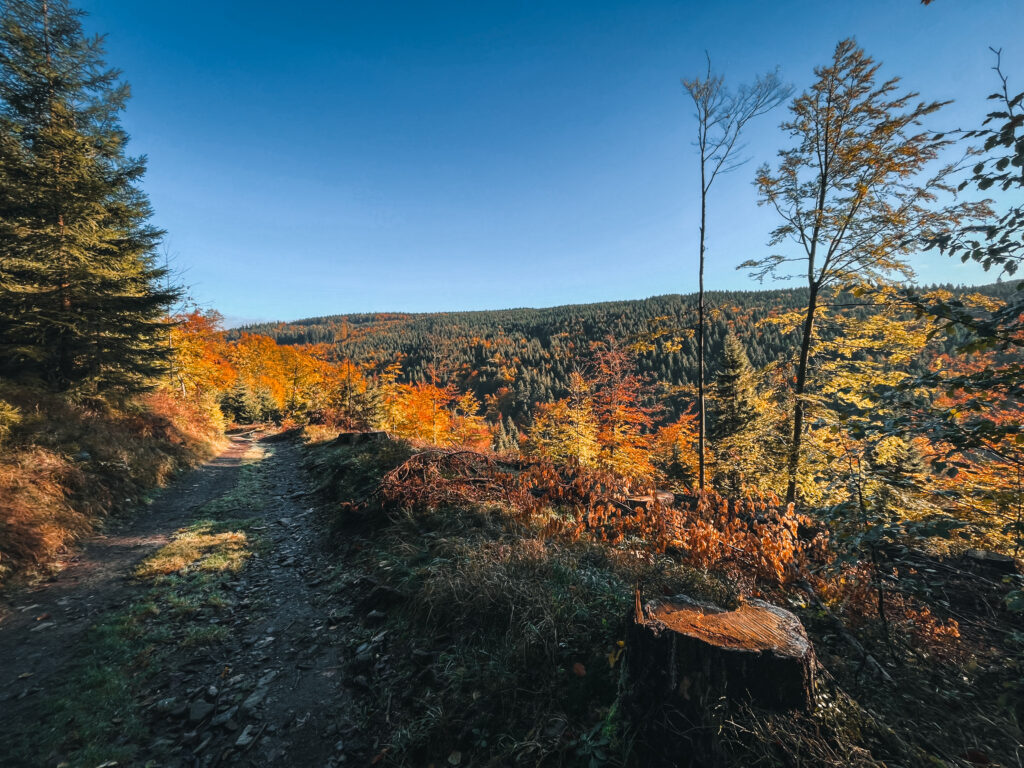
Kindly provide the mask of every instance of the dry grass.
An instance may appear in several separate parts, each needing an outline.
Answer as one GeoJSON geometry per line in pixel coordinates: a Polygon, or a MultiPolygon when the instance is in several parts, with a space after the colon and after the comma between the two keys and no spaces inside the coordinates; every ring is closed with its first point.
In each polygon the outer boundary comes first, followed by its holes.
{"type": "Polygon", "coordinates": [[[240,529],[245,526],[245,521],[230,521],[216,522],[207,520],[197,522],[178,532],[173,540],[141,563],[134,574],[140,578],[154,578],[188,570],[215,572],[221,571],[236,572],[241,570],[252,553],[252,545],[246,532],[240,529]]]}
{"type": "Polygon", "coordinates": [[[3,387],[0,398],[4,405],[4,434],[0,443],[0,583],[14,575],[40,570],[54,562],[74,541],[92,532],[103,519],[140,501],[147,492],[166,483],[177,471],[195,464],[212,454],[218,440],[218,430],[206,413],[165,393],[155,393],[115,408],[103,402],[73,403],[47,393],[24,388],[3,387]]]}
{"type": "Polygon", "coordinates": [[[344,568],[357,567],[363,574],[337,587],[396,595],[379,624],[369,624],[362,639],[370,648],[380,641],[379,660],[349,671],[373,679],[362,731],[374,735],[380,765],[439,765],[457,751],[466,765],[645,765],[647,747],[667,735],[690,756],[675,764],[710,766],[842,766],[1020,764],[1020,724],[1024,719],[1024,638],[1004,599],[1020,577],[953,579],[943,570],[902,573],[888,600],[890,632],[887,640],[873,614],[851,620],[875,604],[852,594],[832,606],[897,682],[883,685],[835,632],[834,625],[772,569],[751,558],[702,560],[676,550],[658,551],[645,538],[575,536],[549,519],[574,520],[557,508],[511,508],[505,493],[491,491],[472,466],[450,461],[435,472],[417,472],[433,455],[408,463],[409,446],[387,443],[346,448],[331,444],[312,449],[310,466],[321,475],[333,506],[336,539],[344,568]],[[764,596],[799,613],[823,663],[813,712],[768,713],[734,703],[712,708],[700,722],[645,725],[622,717],[616,701],[623,621],[638,583],[646,595],[684,593],[730,607],[740,591],[764,596]],[[399,493],[386,492],[402,466],[399,493]]]}

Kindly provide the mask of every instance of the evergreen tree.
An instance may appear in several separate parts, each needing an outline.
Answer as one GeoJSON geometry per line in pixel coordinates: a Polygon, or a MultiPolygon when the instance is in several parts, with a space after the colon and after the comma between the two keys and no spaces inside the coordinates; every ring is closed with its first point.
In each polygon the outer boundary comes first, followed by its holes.
{"type": "Polygon", "coordinates": [[[176,292],[159,287],[165,273],[154,264],[153,249],[163,233],[147,223],[152,211],[138,184],[145,170],[144,160],[126,155],[127,136],[117,121],[130,93],[118,73],[105,65],[101,38],[86,39],[80,21],[81,14],[64,0],[7,0],[0,15],[0,374],[46,381],[53,389],[102,393],[145,389],[163,369],[167,354],[165,313],[176,292]]]}
{"type": "Polygon", "coordinates": [[[767,482],[772,473],[772,448],[777,442],[766,414],[766,407],[757,386],[757,376],[751,365],[744,345],[730,332],[724,340],[722,369],[715,380],[713,388],[713,432],[716,442],[714,483],[719,491],[733,497],[754,489],[761,491],[771,490],[771,484],[767,482]]]}
{"type": "Polygon", "coordinates": [[[514,422],[511,418],[501,418],[495,431],[492,447],[495,452],[502,453],[519,453],[519,439],[518,430],[514,422]]]}
{"type": "Polygon", "coordinates": [[[723,356],[723,366],[715,381],[714,390],[716,405],[713,423],[716,440],[726,439],[739,433],[752,424],[757,416],[757,398],[755,374],[743,345],[735,335],[730,332],[725,338],[723,356]]]}
{"type": "Polygon", "coordinates": [[[253,423],[262,420],[262,405],[260,400],[241,378],[237,378],[233,388],[224,394],[221,404],[222,411],[227,418],[236,423],[253,423]]]}

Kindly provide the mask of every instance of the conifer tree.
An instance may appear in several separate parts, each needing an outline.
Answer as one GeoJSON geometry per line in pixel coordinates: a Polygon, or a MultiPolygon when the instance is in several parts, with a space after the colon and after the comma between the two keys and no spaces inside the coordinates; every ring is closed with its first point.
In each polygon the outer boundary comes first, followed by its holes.
{"type": "Polygon", "coordinates": [[[731,331],[724,340],[722,369],[716,377],[713,388],[713,432],[716,442],[716,454],[714,483],[720,491],[734,497],[754,488],[764,491],[771,489],[765,481],[770,472],[775,442],[772,426],[766,416],[765,404],[757,386],[757,375],[751,365],[744,345],[731,331]]]}
{"type": "Polygon", "coordinates": [[[176,293],[160,286],[165,272],[155,264],[152,251],[163,233],[148,223],[152,209],[138,185],[146,167],[143,159],[126,155],[127,136],[117,120],[130,94],[119,73],[105,65],[101,38],[85,38],[80,19],[82,15],[64,0],[8,0],[0,13],[0,374],[44,381],[55,390],[105,393],[146,389],[162,370],[167,356],[165,313],[176,293]]]}
{"type": "Polygon", "coordinates": [[[492,447],[495,452],[500,453],[519,453],[519,443],[518,430],[513,420],[507,417],[502,417],[499,421],[494,436],[492,447]]]}
{"type": "Polygon", "coordinates": [[[757,419],[757,399],[755,374],[743,345],[731,331],[725,338],[724,344],[722,369],[715,380],[714,394],[717,402],[714,423],[714,433],[717,440],[726,439],[740,433],[757,419]]]}

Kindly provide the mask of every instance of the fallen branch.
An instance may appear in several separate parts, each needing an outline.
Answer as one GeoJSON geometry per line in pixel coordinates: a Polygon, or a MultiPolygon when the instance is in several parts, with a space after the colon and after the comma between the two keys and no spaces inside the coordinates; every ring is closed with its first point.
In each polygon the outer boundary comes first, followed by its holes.
{"type": "Polygon", "coordinates": [[[798,582],[798,586],[808,595],[815,607],[819,609],[830,619],[840,636],[846,642],[861,655],[865,663],[873,669],[886,681],[890,683],[894,682],[891,676],[860,642],[847,628],[840,618],[833,613],[820,599],[811,586],[806,582],[798,582]]]}

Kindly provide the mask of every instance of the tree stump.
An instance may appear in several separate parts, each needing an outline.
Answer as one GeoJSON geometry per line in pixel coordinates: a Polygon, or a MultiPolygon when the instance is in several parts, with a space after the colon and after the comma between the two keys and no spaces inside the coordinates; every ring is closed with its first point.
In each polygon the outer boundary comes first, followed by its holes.
{"type": "Polygon", "coordinates": [[[671,599],[649,601],[641,607],[639,598],[627,624],[627,683],[635,696],[641,696],[659,705],[699,714],[719,701],[748,702],[769,709],[806,709],[810,707],[815,663],[813,649],[798,618],[788,611],[760,600],[748,600],[732,611],[677,595],[671,599]]]}
{"type": "Polygon", "coordinates": [[[649,494],[632,496],[626,497],[626,502],[632,506],[641,505],[648,506],[656,502],[664,506],[671,506],[675,500],[675,494],[669,491],[661,490],[656,490],[649,494]]]}
{"type": "Polygon", "coordinates": [[[342,445],[354,445],[366,442],[382,442],[386,440],[388,436],[386,431],[355,431],[353,432],[341,432],[335,440],[335,443],[342,445]]]}

